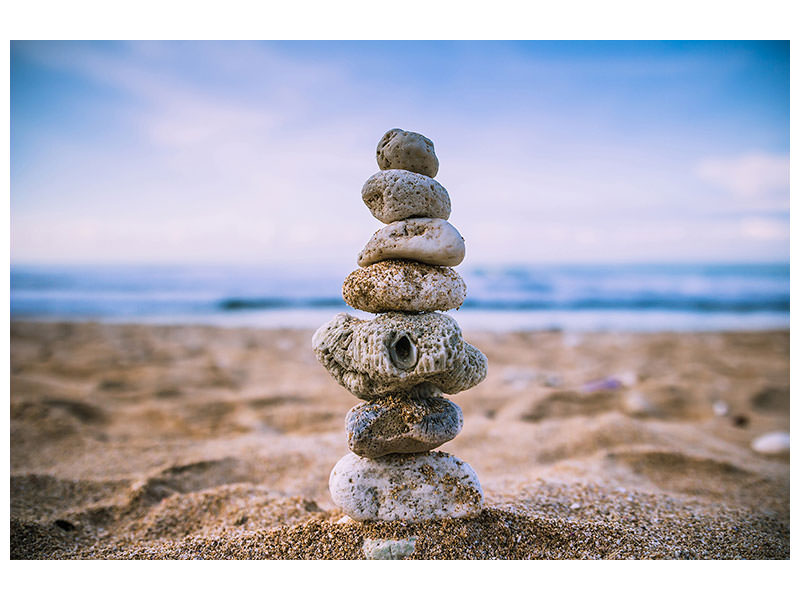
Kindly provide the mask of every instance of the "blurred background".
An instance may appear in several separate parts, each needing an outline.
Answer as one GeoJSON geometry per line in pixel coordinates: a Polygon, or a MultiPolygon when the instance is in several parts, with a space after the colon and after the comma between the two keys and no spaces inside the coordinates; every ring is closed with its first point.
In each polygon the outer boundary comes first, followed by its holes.
{"type": "Polygon", "coordinates": [[[12,42],[11,51],[11,318],[315,328],[345,307],[339,288],[371,234],[381,227],[360,200],[361,185],[376,170],[375,145],[386,130],[396,127],[421,132],[434,141],[441,168],[436,178],[449,190],[453,208],[450,220],[466,239],[467,257],[458,269],[468,285],[468,299],[456,317],[465,329],[710,330],[789,328],[789,46],[786,42],[12,42]]]}

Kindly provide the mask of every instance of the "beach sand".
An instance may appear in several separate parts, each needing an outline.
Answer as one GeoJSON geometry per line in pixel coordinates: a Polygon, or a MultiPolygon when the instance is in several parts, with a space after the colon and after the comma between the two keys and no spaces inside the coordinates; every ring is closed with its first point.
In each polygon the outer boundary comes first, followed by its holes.
{"type": "Polygon", "coordinates": [[[312,331],[11,322],[11,558],[363,558],[364,540],[417,538],[412,558],[669,558],[789,558],[789,458],[756,454],[749,445],[761,433],[789,429],[789,332],[636,334],[540,332],[502,334],[465,331],[465,337],[489,357],[489,375],[483,384],[450,398],[464,409],[463,433],[441,448],[471,463],[484,487],[486,510],[476,519],[434,521],[420,525],[351,522],[332,503],[326,486],[331,468],[346,451],[344,414],[358,401],[338,386],[317,362],[310,349],[312,331]]]}

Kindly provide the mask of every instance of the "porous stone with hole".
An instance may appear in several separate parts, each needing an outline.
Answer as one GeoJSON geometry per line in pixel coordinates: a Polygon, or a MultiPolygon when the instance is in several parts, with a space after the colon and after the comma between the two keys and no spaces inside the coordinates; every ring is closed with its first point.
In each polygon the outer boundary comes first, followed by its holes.
{"type": "Polygon", "coordinates": [[[441,393],[454,394],[475,386],[485,378],[487,371],[487,359],[478,349],[463,340],[461,330],[457,322],[447,315],[434,312],[415,315],[395,312],[381,314],[370,320],[361,320],[343,312],[317,330],[312,339],[312,348],[317,358],[333,377],[352,394],[364,400],[377,399],[391,395],[400,395],[417,399],[439,397],[441,393]]]}
{"type": "MultiPolygon", "coordinates": [[[[352,307],[378,315],[365,321],[342,312],[314,333],[311,344],[316,357],[338,383],[364,401],[351,409],[345,419],[350,453],[338,461],[329,478],[329,487],[334,503],[353,519],[418,523],[432,519],[470,517],[481,513],[484,498],[477,476],[469,465],[450,454],[429,451],[456,437],[464,424],[461,409],[441,394],[454,394],[475,386],[487,376],[487,359],[478,349],[464,341],[457,321],[440,312],[460,307],[467,293],[464,281],[451,267],[460,264],[465,254],[464,239],[447,220],[451,211],[449,194],[434,178],[439,168],[432,141],[417,133],[392,129],[378,143],[377,158],[381,171],[370,177],[362,188],[362,199],[374,216],[388,225],[375,233],[358,256],[359,268],[346,277],[341,295],[352,307]]],[[[400,540],[366,539],[363,550],[366,558],[402,558],[414,552],[414,538],[400,540]]]]}
{"type": "Polygon", "coordinates": [[[358,265],[364,267],[389,259],[406,259],[437,266],[455,266],[461,263],[465,254],[464,240],[455,227],[444,219],[430,218],[412,218],[391,223],[375,233],[358,256],[358,265]]]}
{"type": "Polygon", "coordinates": [[[442,451],[422,454],[393,454],[373,459],[360,457],[352,453],[346,455],[334,466],[329,479],[329,488],[334,502],[348,515],[358,521],[378,520],[383,521],[403,521],[416,523],[432,519],[468,517],[479,514],[483,505],[483,493],[477,476],[468,463],[442,451]]]}
{"type": "Polygon", "coordinates": [[[343,298],[351,307],[368,312],[377,313],[394,311],[419,312],[444,311],[460,307],[466,297],[466,285],[458,273],[451,268],[429,265],[415,261],[399,260],[385,260],[354,271],[345,279],[342,289],[343,298]]]}
{"type": "Polygon", "coordinates": [[[451,211],[450,198],[445,188],[435,180],[427,176],[404,170],[393,169],[385,171],[380,171],[369,178],[362,187],[362,199],[375,218],[386,224],[405,219],[416,217],[423,217],[447,219],[451,211]]]}
{"type": "Polygon", "coordinates": [[[378,165],[382,170],[391,169],[403,169],[433,177],[438,173],[439,163],[435,153],[433,141],[418,133],[395,128],[388,131],[383,135],[377,146],[376,155],[378,165]]]}
{"type": "Polygon", "coordinates": [[[463,417],[461,409],[454,403],[444,398],[414,399],[391,396],[370,402],[362,402],[351,409],[346,416],[345,427],[348,438],[348,446],[353,453],[363,457],[374,458],[393,453],[418,453],[434,449],[457,436],[463,426],[463,417]]]}

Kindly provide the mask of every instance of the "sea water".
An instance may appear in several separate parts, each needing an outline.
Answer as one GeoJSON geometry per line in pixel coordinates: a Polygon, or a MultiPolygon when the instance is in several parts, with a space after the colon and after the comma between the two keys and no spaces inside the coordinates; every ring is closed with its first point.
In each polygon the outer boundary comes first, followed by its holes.
{"type": "MultiPolygon", "coordinates": [[[[472,266],[457,269],[467,283],[468,297],[460,310],[451,312],[464,329],[512,330],[535,329],[642,331],[755,330],[789,328],[789,264],[653,265],[532,265],[472,266]]],[[[341,310],[363,317],[369,316],[349,308],[340,297],[341,284],[350,269],[336,268],[249,266],[34,266],[16,265],[11,268],[11,319],[30,319],[232,326],[316,328],[341,310]]]]}

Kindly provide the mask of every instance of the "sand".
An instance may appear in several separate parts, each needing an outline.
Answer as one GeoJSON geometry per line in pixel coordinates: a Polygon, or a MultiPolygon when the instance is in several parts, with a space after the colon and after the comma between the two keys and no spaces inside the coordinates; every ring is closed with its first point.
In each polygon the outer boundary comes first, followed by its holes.
{"type": "Polygon", "coordinates": [[[330,469],[347,450],[344,429],[345,412],[358,401],[337,385],[312,356],[311,331],[17,322],[11,324],[11,558],[362,559],[364,540],[417,538],[412,559],[653,558],[789,558],[789,456],[759,456],[749,446],[760,433],[789,429],[789,335],[787,331],[743,333],[578,334],[553,331],[504,334],[465,331],[465,337],[489,356],[489,375],[482,385],[450,398],[463,408],[465,424],[461,435],[441,448],[469,462],[480,476],[487,506],[479,518],[435,521],[419,525],[351,522],[332,503],[326,486],[330,469]],[[605,386],[591,383],[614,376],[605,386]]]}

